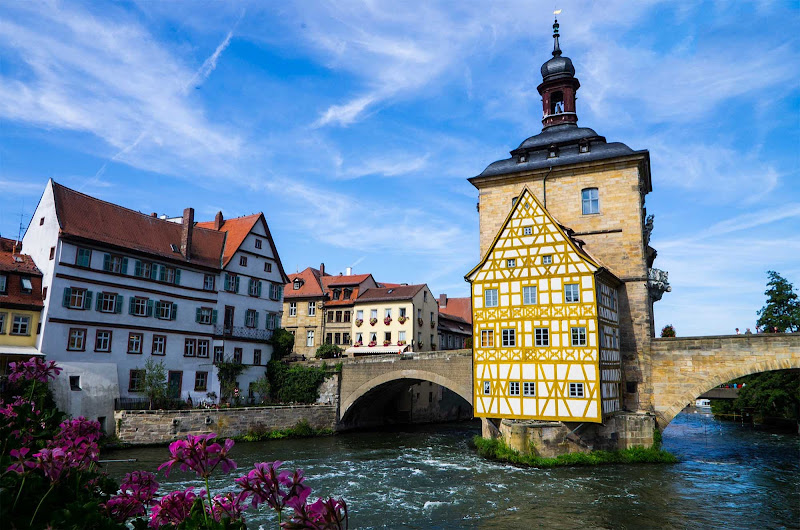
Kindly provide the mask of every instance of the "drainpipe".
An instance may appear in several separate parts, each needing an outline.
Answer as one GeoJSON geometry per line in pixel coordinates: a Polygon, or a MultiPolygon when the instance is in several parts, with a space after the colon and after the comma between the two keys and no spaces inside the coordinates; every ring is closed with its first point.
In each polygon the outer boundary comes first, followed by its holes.
{"type": "Polygon", "coordinates": [[[552,165],[548,170],[548,171],[543,180],[543,205],[545,209],[547,209],[546,188],[546,181],[550,174],[552,170],[552,165]]]}

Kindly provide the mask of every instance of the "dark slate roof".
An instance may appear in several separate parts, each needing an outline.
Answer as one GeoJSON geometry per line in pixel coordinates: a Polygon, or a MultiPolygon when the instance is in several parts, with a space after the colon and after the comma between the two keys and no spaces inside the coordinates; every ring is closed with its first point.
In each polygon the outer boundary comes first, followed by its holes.
{"type": "Polygon", "coordinates": [[[646,151],[635,151],[626,145],[619,142],[607,143],[605,138],[598,135],[593,129],[578,127],[574,124],[564,124],[546,128],[539,134],[526,139],[517,149],[511,151],[512,157],[494,162],[475,178],[494,176],[526,171],[618,157],[638,153],[645,153],[646,151]],[[588,141],[590,148],[588,153],[579,153],[579,143],[582,140],[588,141]],[[556,145],[559,150],[558,156],[554,158],[548,158],[550,145],[556,145]],[[519,155],[527,155],[527,161],[519,162],[519,155]]]}
{"type": "Polygon", "coordinates": [[[425,284],[418,284],[416,285],[404,285],[399,287],[387,288],[371,288],[364,291],[357,298],[356,302],[386,301],[403,300],[407,300],[412,298],[427,285],[425,284]]]}

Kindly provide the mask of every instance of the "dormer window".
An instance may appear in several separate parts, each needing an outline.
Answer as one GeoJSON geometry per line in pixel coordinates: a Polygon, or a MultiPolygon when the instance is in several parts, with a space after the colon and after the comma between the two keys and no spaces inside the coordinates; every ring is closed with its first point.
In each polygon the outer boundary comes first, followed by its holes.
{"type": "Polygon", "coordinates": [[[341,295],[341,290],[339,289],[334,289],[333,292],[333,300],[339,300],[341,295]]]}
{"type": "Polygon", "coordinates": [[[548,158],[555,158],[559,156],[559,150],[557,146],[553,144],[549,146],[548,151],[548,158]]]}
{"type": "Polygon", "coordinates": [[[179,247],[175,244],[170,244],[170,247],[173,252],[179,252],[179,247]]]}
{"type": "Polygon", "coordinates": [[[527,154],[520,154],[518,158],[518,163],[524,163],[528,161],[528,157],[527,154]]]}
{"type": "Polygon", "coordinates": [[[352,289],[346,288],[343,291],[343,299],[346,300],[351,298],[352,294],[352,289]]]}
{"type": "Polygon", "coordinates": [[[295,279],[293,283],[293,290],[299,290],[301,287],[303,282],[299,279],[295,279]]]}
{"type": "Polygon", "coordinates": [[[584,139],[579,142],[579,152],[582,153],[588,153],[590,150],[590,145],[588,141],[584,139]]]}

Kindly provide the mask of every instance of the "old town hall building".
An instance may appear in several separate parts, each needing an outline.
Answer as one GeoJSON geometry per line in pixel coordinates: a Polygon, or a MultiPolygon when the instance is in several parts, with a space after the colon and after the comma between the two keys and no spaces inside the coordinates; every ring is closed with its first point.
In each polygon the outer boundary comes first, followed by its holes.
{"type": "Polygon", "coordinates": [[[541,66],[542,82],[538,87],[543,107],[542,132],[527,139],[505,159],[494,162],[470,181],[479,191],[481,261],[466,277],[472,289],[474,355],[474,414],[485,419],[523,419],[599,423],[616,410],[637,410],[643,347],[653,334],[652,304],[668,289],[665,273],[652,268],[656,253],[648,243],[653,220],[646,218],[645,197],[652,190],[649,155],[647,150],[636,151],[621,143],[611,143],[591,129],[577,126],[576,93],[580,86],[571,60],[562,55],[555,21],[553,57],[541,66]]]}

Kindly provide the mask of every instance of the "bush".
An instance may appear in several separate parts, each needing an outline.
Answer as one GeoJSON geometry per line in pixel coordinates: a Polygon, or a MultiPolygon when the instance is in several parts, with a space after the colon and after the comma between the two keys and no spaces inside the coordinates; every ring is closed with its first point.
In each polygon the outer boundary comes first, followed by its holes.
{"type": "Polygon", "coordinates": [[[275,329],[268,343],[273,347],[272,358],[274,360],[279,360],[289,355],[293,349],[295,337],[290,332],[283,328],[275,329]]]}
{"type": "Polygon", "coordinates": [[[676,333],[674,328],[673,325],[669,324],[665,326],[664,326],[661,331],[661,337],[668,338],[672,338],[676,337],[676,333]]]}
{"type": "Polygon", "coordinates": [[[315,403],[319,396],[319,387],[325,378],[325,368],[308,367],[297,365],[292,367],[276,361],[269,361],[267,369],[267,376],[270,386],[270,396],[273,401],[284,403],[315,403]]]}
{"type": "Polygon", "coordinates": [[[338,346],[330,343],[326,343],[319,346],[315,353],[315,357],[323,359],[336,358],[340,357],[344,350],[338,346]]]}

